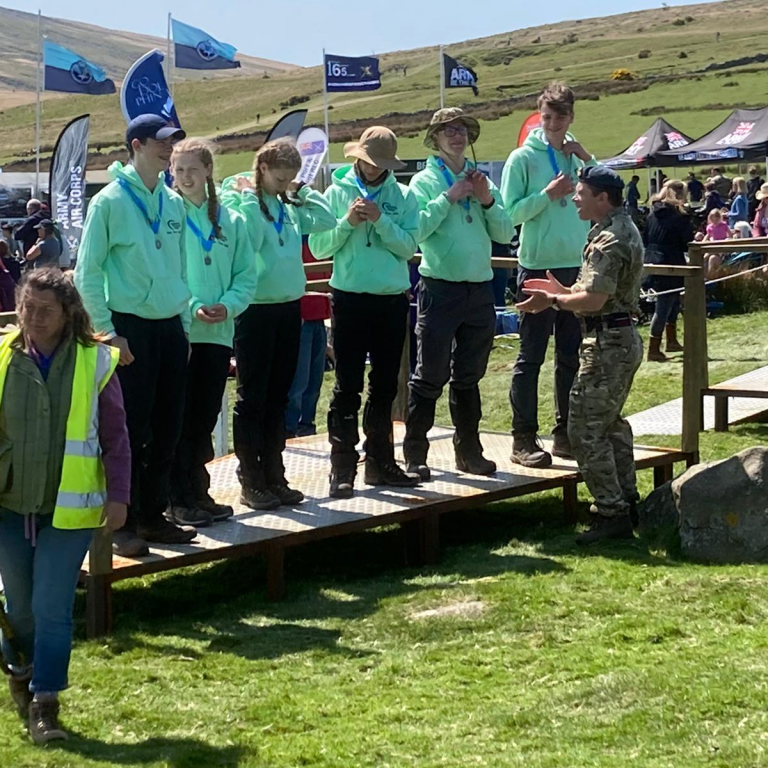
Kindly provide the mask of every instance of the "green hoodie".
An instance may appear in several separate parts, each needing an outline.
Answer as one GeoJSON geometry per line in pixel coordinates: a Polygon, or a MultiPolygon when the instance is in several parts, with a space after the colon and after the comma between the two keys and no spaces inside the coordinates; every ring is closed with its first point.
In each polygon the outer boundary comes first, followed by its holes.
{"type": "MultiPolygon", "coordinates": [[[[556,174],[550,162],[544,130],[538,127],[529,134],[523,146],[513,151],[506,162],[502,173],[501,192],[505,208],[514,225],[522,225],[518,255],[522,267],[529,269],[554,269],[580,266],[590,224],[580,219],[574,203],[568,198],[565,206],[558,200],[551,201],[544,190],[556,174]]],[[[569,160],[559,151],[554,151],[558,168],[566,172],[570,169],[574,182],[582,166],[597,164],[593,157],[587,164],[573,156],[569,160]]],[[[574,137],[567,133],[565,141],[573,141],[574,137]]]]}
{"type": "Polygon", "coordinates": [[[241,192],[236,189],[237,175],[223,180],[221,196],[222,204],[242,214],[245,219],[252,249],[255,253],[257,276],[257,288],[250,302],[258,304],[275,304],[299,300],[305,294],[306,280],[302,257],[302,235],[325,231],[335,226],[335,220],[322,195],[306,186],[301,188],[298,195],[303,204],[299,206],[284,205],[285,215],[282,232],[278,235],[276,225],[280,217],[280,203],[276,197],[263,192],[262,197],[275,222],[270,222],[262,213],[257,195],[250,189],[241,192]]]}
{"type": "MultiPolygon", "coordinates": [[[[232,347],[234,335],[234,318],[245,310],[251,302],[256,291],[257,281],[256,266],[243,218],[235,212],[220,205],[219,212],[219,224],[222,236],[214,240],[211,250],[206,253],[199,238],[188,224],[186,228],[186,245],[187,269],[192,297],[190,304],[192,319],[190,337],[191,343],[208,343],[232,347]],[[208,306],[219,303],[227,307],[227,318],[223,323],[209,324],[198,320],[195,312],[203,306],[208,306]]],[[[208,199],[199,208],[185,198],[186,215],[206,238],[211,232],[212,226],[208,216],[208,199]]]]}
{"type": "Polygon", "coordinates": [[[415,255],[419,222],[418,203],[414,194],[408,187],[397,182],[393,174],[389,173],[379,188],[367,187],[367,193],[377,195],[374,200],[381,210],[380,218],[375,222],[363,222],[353,228],[346,216],[351,203],[362,195],[355,181],[356,177],[354,166],[344,166],[333,173],[333,183],[324,193],[336,219],[335,228],[321,234],[312,235],[309,240],[310,248],[315,259],[335,259],[330,286],[346,292],[391,295],[402,293],[410,288],[408,261],[415,255]]]}
{"type": "Polygon", "coordinates": [[[111,334],[115,332],[111,317],[112,311],[132,314],[150,320],[165,319],[180,315],[186,332],[190,327],[189,304],[190,294],[187,284],[185,246],[185,215],[182,197],[165,185],[163,174],[152,193],[145,186],[134,167],[115,162],[108,169],[113,180],[95,196],[89,205],[75,271],[75,282],[96,331],[111,334]],[[159,231],[156,237],[142,212],[117,180],[125,181],[144,204],[151,218],[158,216],[160,196],[163,196],[163,213],[159,231]],[[160,250],[156,246],[156,240],[162,244],[160,250]]]}
{"type": "MultiPolygon", "coordinates": [[[[426,168],[411,179],[410,186],[417,198],[420,210],[418,239],[423,254],[419,272],[424,276],[454,282],[485,282],[492,279],[491,254],[491,241],[509,244],[515,233],[514,227],[503,206],[500,193],[492,182],[488,181],[495,203],[486,210],[475,197],[470,197],[468,212],[462,203],[452,204],[443,193],[450,188],[435,156],[430,156],[426,168]],[[473,220],[467,223],[467,214],[473,220]]],[[[448,171],[454,179],[463,179],[472,166],[467,162],[463,170],[455,177],[448,171]]]]}

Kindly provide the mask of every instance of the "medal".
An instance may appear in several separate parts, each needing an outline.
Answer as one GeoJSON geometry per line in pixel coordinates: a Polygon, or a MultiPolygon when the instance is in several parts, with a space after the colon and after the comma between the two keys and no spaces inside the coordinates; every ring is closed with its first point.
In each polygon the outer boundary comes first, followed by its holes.
{"type": "MultiPolygon", "coordinates": [[[[555,176],[558,176],[561,172],[559,168],[553,147],[548,142],[547,147],[548,157],[555,176]]],[[[560,204],[563,208],[567,207],[568,203],[567,197],[562,197],[560,200],[560,204]]],[[[570,167],[565,170],[570,178],[572,174],[572,170],[570,167]]],[[[569,162],[569,166],[572,165],[572,157],[569,162]]]]}
{"type": "Polygon", "coordinates": [[[279,221],[271,221],[278,235],[278,242],[281,247],[284,246],[284,241],[282,237],[282,232],[284,227],[285,219],[285,208],[282,202],[278,198],[278,203],[280,210],[279,221]]]}
{"type": "Polygon", "coordinates": [[[560,205],[563,207],[567,207],[567,200],[564,196],[560,201],[560,205]]]}
{"type": "Polygon", "coordinates": [[[160,250],[162,247],[162,243],[158,236],[163,213],[164,195],[161,187],[159,194],[158,215],[156,219],[151,219],[144,203],[134,191],[126,180],[121,178],[116,181],[128,194],[136,206],[143,214],[153,233],[156,237],[155,244],[156,249],[160,250]]]}
{"type": "Polygon", "coordinates": [[[221,206],[217,207],[217,218],[216,225],[212,225],[208,238],[205,238],[203,234],[188,214],[186,217],[186,223],[190,230],[196,235],[205,254],[204,261],[205,265],[209,266],[213,263],[210,254],[214,244],[216,228],[220,219],[221,206]]]}
{"type": "Polygon", "coordinates": [[[278,242],[281,247],[284,246],[284,242],[281,236],[280,238],[279,236],[278,241],[278,242]]]}
{"type": "MultiPolygon", "coordinates": [[[[454,179],[441,157],[436,157],[438,167],[439,167],[449,188],[453,185],[454,179]]],[[[469,212],[470,210],[470,201],[467,197],[459,201],[459,203],[466,211],[465,221],[469,224],[473,223],[473,218],[469,212]]]]}
{"type": "Polygon", "coordinates": [[[208,266],[210,266],[212,263],[211,257],[207,255],[205,256],[204,263],[208,266]]]}
{"type": "Polygon", "coordinates": [[[468,214],[466,217],[466,222],[471,224],[473,222],[473,218],[472,216],[468,214]]]}

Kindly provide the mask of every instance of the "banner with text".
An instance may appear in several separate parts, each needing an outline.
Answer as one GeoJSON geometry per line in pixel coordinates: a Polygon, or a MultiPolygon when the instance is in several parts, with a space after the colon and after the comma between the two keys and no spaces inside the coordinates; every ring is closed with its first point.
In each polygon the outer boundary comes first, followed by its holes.
{"type": "Polygon", "coordinates": [[[127,123],[142,114],[153,114],[161,116],[170,124],[181,127],[172,97],[168,88],[162,64],[165,56],[158,50],[154,49],[143,56],[134,63],[126,75],[121,88],[121,109],[127,123]]]}
{"type": "Polygon", "coordinates": [[[445,53],[443,55],[444,76],[445,88],[453,88],[470,87],[476,97],[480,94],[477,86],[478,78],[474,70],[470,67],[465,65],[445,53]]]}
{"type": "Polygon", "coordinates": [[[325,54],[324,64],[326,88],[328,92],[367,91],[379,89],[381,85],[379,69],[379,59],[374,57],[348,57],[325,54]]]}
{"type": "Polygon", "coordinates": [[[322,129],[311,127],[304,130],[298,138],[297,145],[303,163],[296,179],[310,186],[315,181],[323,160],[328,150],[328,138],[322,129]]]}

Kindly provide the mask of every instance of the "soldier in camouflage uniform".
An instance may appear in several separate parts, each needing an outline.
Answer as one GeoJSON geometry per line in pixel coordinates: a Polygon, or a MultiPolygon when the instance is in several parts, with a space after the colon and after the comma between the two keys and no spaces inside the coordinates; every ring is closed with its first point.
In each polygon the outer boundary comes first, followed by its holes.
{"type": "Polygon", "coordinates": [[[522,290],[532,297],[518,306],[522,311],[537,312],[552,307],[573,311],[581,320],[583,337],[580,352],[580,367],[570,395],[570,417],[568,435],[582,475],[595,500],[593,507],[594,521],[589,530],[577,537],[577,543],[588,544],[607,538],[628,538],[633,536],[631,515],[637,498],[636,478],[631,427],[621,414],[642,357],[642,343],[631,317],[637,313],[643,266],[643,246],[641,236],[631,219],[621,208],[623,183],[616,173],[602,165],[583,169],[574,199],[581,218],[597,222],[590,232],[579,277],[571,288],[564,287],[549,274],[547,279],[526,281],[522,290]]]}

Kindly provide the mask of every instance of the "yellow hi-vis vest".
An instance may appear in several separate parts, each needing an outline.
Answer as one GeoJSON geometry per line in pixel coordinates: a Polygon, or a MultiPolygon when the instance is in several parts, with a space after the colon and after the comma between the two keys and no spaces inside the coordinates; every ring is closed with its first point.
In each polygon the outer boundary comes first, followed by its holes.
{"type": "MultiPolygon", "coordinates": [[[[66,426],[65,448],[61,476],[52,523],[54,528],[75,530],[101,527],[102,515],[106,499],[106,481],[98,433],[98,397],[117,367],[120,352],[116,348],[98,344],[88,348],[76,342],[76,355],[70,406],[66,426]]],[[[12,344],[19,335],[17,331],[0,340],[0,403],[13,353],[12,344]]]]}

